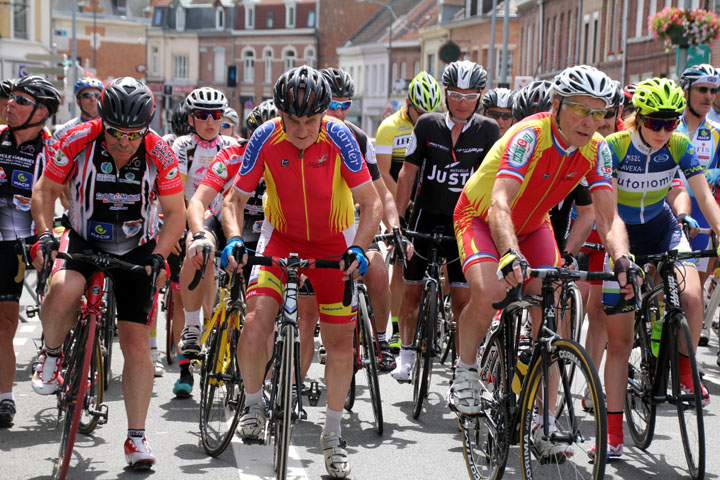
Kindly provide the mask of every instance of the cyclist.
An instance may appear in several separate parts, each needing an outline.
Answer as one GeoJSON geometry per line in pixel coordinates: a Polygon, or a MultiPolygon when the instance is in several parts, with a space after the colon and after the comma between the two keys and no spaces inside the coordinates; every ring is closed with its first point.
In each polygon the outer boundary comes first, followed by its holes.
{"type": "MultiPolygon", "coordinates": [[[[340,419],[353,373],[354,306],[342,306],[344,287],[342,280],[357,271],[363,275],[367,267],[365,251],[378,228],[381,206],[356,141],[348,128],[340,121],[323,116],[331,101],[331,89],[324,77],[311,67],[301,66],[284,73],[274,85],[274,101],[281,117],[265,123],[253,133],[245,152],[242,168],[235,179],[235,187],[226,201],[235,203],[233,223],[226,218],[226,228],[239,238],[246,203],[263,175],[267,186],[266,218],[261,235],[262,254],[270,256],[286,256],[293,251],[306,258],[337,257],[351,251],[356,258],[343,272],[336,270],[309,270],[303,273],[312,281],[319,307],[322,337],[327,353],[325,376],[327,388],[327,411],[321,439],[326,468],[330,477],[345,478],[350,470],[345,442],[341,436],[340,419]],[[353,200],[360,205],[360,223],[355,229],[353,200]]],[[[247,313],[238,347],[238,360],[244,383],[246,407],[237,428],[242,438],[262,438],[265,425],[265,411],[262,388],[268,356],[267,341],[274,331],[274,320],[283,297],[278,283],[281,271],[275,267],[253,267],[247,295],[247,313]]],[[[233,258],[228,267],[235,268],[233,258]]]]}
{"type": "MultiPolygon", "coordinates": [[[[712,107],[708,112],[706,118],[715,128],[720,130],[720,95],[716,95],[713,100],[712,107]]],[[[720,77],[720,69],[716,69],[716,75],[720,77]]]]}
{"type": "Polygon", "coordinates": [[[172,146],[174,142],[178,137],[192,133],[193,130],[188,121],[188,114],[184,100],[176,106],[171,115],[171,132],[164,135],[162,138],[168,145],[172,146]]]}
{"type": "MultiPolygon", "coordinates": [[[[185,186],[185,200],[189,202],[205,175],[210,164],[221,150],[227,146],[237,144],[234,138],[220,134],[221,120],[227,106],[227,99],[221,91],[206,86],[194,90],[188,95],[185,102],[188,113],[188,122],[195,132],[177,138],[173,144],[173,150],[178,159],[180,176],[185,186]]],[[[183,262],[180,272],[180,302],[176,303],[176,309],[184,308],[184,327],[178,332],[182,323],[173,325],[174,333],[179,340],[178,344],[180,375],[173,388],[173,393],[179,397],[188,397],[191,393],[194,379],[190,369],[190,360],[187,355],[197,355],[201,349],[199,342],[201,334],[201,306],[205,317],[210,317],[216,292],[213,268],[213,261],[208,261],[205,276],[193,291],[188,288],[197,270],[195,263],[183,262]]],[[[219,214],[223,199],[217,195],[206,217],[204,228],[193,235],[192,239],[187,240],[187,258],[193,258],[199,254],[201,260],[203,247],[209,246],[212,252],[224,245],[225,239],[220,223],[219,214]]]]}
{"type": "Polygon", "coordinates": [[[234,138],[239,139],[240,137],[236,135],[236,129],[239,123],[239,117],[236,111],[232,107],[227,107],[224,112],[223,117],[221,121],[221,129],[220,134],[234,138]]]}
{"type": "MultiPolygon", "coordinates": [[[[711,194],[694,148],[686,136],[675,131],[686,104],[683,91],[672,79],[654,78],[639,83],[633,97],[637,115],[625,123],[629,130],[610,135],[607,140],[612,152],[613,175],[617,180],[617,198],[619,213],[627,226],[631,252],[638,254],[656,254],[672,249],[690,251],[690,246],[679,224],[688,211],[679,211],[676,217],[665,199],[678,169],[682,170],[703,213],[716,232],[720,230],[720,210],[711,194]]],[[[605,381],[608,417],[608,451],[611,456],[622,456],[623,439],[622,419],[627,383],[627,362],[633,345],[634,331],[634,312],[609,316],[606,322],[608,341],[605,381]]],[[[680,300],[685,311],[695,348],[697,346],[703,319],[703,308],[700,282],[694,263],[688,260],[682,273],[684,287],[680,293],[680,300]]],[[[682,391],[693,393],[693,383],[688,358],[681,355],[679,378],[682,391]]],[[[613,285],[607,281],[603,286],[603,303],[606,307],[617,303],[617,297],[608,290],[613,285]]],[[[710,403],[710,396],[702,400],[704,406],[710,403]]],[[[708,393],[703,384],[703,395],[708,393]]]]}
{"type": "MultiPolygon", "coordinates": [[[[624,274],[630,268],[637,268],[627,256],[628,250],[624,226],[617,214],[610,174],[611,161],[608,146],[596,131],[602,122],[615,93],[614,84],[605,74],[592,67],[582,65],[566,69],[554,78],[551,112],[538,114],[516,124],[494,147],[466,185],[455,208],[455,229],[464,272],[471,291],[471,298],[460,316],[460,357],[449,394],[451,407],[466,415],[479,414],[481,407],[476,353],[495,313],[491,303],[505,298],[506,288],[517,286],[522,279],[521,265],[557,266],[560,257],[547,216],[548,211],[569,194],[585,177],[589,185],[599,231],[612,257],[625,294],[632,292],[624,274]]],[[[541,428],[534,433],[535,446],[544,457],[568,456],[574,454],[568,444],[544,440],[541,428]]],[[[536,339],[539,325],[533,322],[533,335],[536,339]]],[[[556,430],[554,419],[549,418],[550,430],[556,430]]],[[[537,425],[543,425],[543,419],[537,418],[537,425]]]]}
{"type": "MultiPolygon", "coordinates": [[[[89,250],[107,253],[131,263],[146,265],[147,275],[111,269],[116,290],[119,342],[125,358],[122,379],[128,426],[128,437],[125,443],[125,460],[136,469],[148,469],[154,464],[155,458],[145,436],[145,424],[153,386],[153,368],[149,342],[149,318],[140,299],[149,298],[151,266],[159,270],[158,283],[162,286],[167,272],[165,258],[181,234],[185,215],[177,161],[169,146],[148,127],[155,113],[154,97],[145,85],[132,77],[120,77],[106,86],[100,98],[100,118],[79,125],[68,132],[53,159],[49,161],[33,192],[32,211],[38,235],[34,263],[37,269],[43,268],[44,253],[59,250],[71,253],[89,250]],[[71,200],[68,216],[72,228],[65,230],[59,246],[51,231],[55,202],[65,184],[70,184],[71,200]],[[164,223],[159,231],[155,209],[157,199],[164,212],[164,223]]],[[[62,261],[56,264],[50,289],[44,300],[40,315],[43,327],[44,345],[32,378],[32,388],[37,394],[48,395],[55,391],[62,362],[62,344],[76,317],[76,312],[88,278],[94,266],[79,262],[62,261]]]]}
{"type": "MultiPolygon", "coordinates": [[[[410,83],[408,93],[405,102],[405,106],[384,120],[377,129],[376,140],[377,163],[386,186],[396,200],[396,184],[399,172],[405,159],[405,151],[412,134],[413,126],[422,115],[428,112],[434,112],[440,106],[441,96],[440,86],[432,76],[423,71],[417,74],[410,83]]],[[[402,268],[398,265],[393,269],[390,283],[391,303],[391,317],[393,329],[393,337],[391,341],[391,347],[398,352],[400,348],[398,318],[404,285],[402,277],[402,268]]],[[[409,217],[409,212],[405,212],[401,217],[409,217]]]]}
{"type": "Polygon", "coordinates": [[[513,115],[516,122],[522,121],[527,117],[537,113],[550,111],[552,104],[551,99],[552,87],[552,83],[548,81],[534,81],[518,91],[513,100],[513,115]]]}
{"type": "Polygon", "coordinates": [[[482,103],[484,110],[484,115],[495,120],[498,124],[500,130],[499,134],[501,138],[508,129],[515,121],[512,113],[513,105],[513,98],[517,92],[504,88],[492,88],[482,96],[482,103]]]}
{"type": "Polygon", "coordinates": [[[621,116],[623,121],[627,120],[629,117],[635,113],[635,108],[633,104],[632,99],[634,93],[636,89],[636,84],[632,83],[627,85],[626,85],[623,91],[624,95],[623,108],[623,112],[621,116]]]}
{"type": "MultiPolygon", "coordinates": [[[[448,113],[430,113],[421,117],[416,123],[408,145],[404,164],[399,174],[396,196],[398,210],[404,212],[409,204],[416,175],[422,166],[413,212],[408,223],[409,229],[428,234],[441,225],[449,236],[453,231],[452,210],[465,183],[483,161],[487,153],[500,136],[496,121],[475,114],[488,78],[482,66],[470,61],[459,61],[448,64],[443,72],[442,79],[448,113]]],[[[405,287],[400,312],[401,351],[392,377],[401,382],[409,381],[416,354],[412,347],[419,304],[423,289],[423,282],[430,245],[428,241],[415,238],[413,242],[416,254],[408,261],[403,273],[405,287]]],[[[458,318],[470,295],[458,258],[457,245],[453,242],[444,248],[454,317],[458,318]]]]}
{"type": "Polygon", "coordinates": [[[5,79],[0,82],[0,125],[6,124],[7,107],[12,91],[13,83],[13,79],[5,79]]]}
{"type": "Polygon", "coordinates": [[[53,135],[56,140],[59,140],[73,127],[98,117],[98,100],[104,85],[100,80],[92,77],[84,77],[75,82],[74,89],[77,104],[80,110],[80,115],[57,127],[53,135]]]}
{"type": "Polygon", "coordinates": [[[15,349],[12,343],[19,321],[19,302],[22,292],[25,269],[24,254],[18,247],[22,247],[25,241],[32,244],[35,238],[30,210],[32,189],[48,160],[52,159],[55,143],[44,128],[46,120],[56,113],[60,103],[60,94],[49,82],[38,76],[27,76],[10,85],[9,100],[7,107],[7,125],[0,125],[0,236],[0,261],[3,267],[0,277],[0,427],[11,426],[16,410],[15,399],[12,390],[16,369],[15,349]]]}

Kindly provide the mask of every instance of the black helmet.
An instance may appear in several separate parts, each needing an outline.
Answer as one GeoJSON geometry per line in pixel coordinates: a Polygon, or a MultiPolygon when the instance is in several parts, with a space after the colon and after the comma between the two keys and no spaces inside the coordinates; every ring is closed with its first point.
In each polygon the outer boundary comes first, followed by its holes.
{"type": "Polygon", "coordinates": [[[57,113],[61,100],[60,94],[56,88],[47,80],[37,75],[31,75],[19,79],[15,81],[11,91],[18,91],[23,92],[33,97],[36,101],[44,106],[49,111],[48,118],[57,113]]]}
{"type": "Polygon", "coordinates": [[[551,107],[551,95],[552,83],[548,81],[534,81],[518,91],[514,98],[513,107],[513,115],[516,121],[519,121],[530,115],[541,112],[549,111],[551,107]]]}
{"type": "Polygon", "coordinates": [[[278,116],[278,111],[273,100],[265,100],[252,109],[246,120],[246,125],[251,132],[255,130],[265,122],[278,116]]]}
{"type": "Polygon", "coordinates": [[[353,97],[355,92],[355,84],[350,74],[338,68],[328,68],[321,70],[321,73],[329,83],[332,92],[332,96],[337,97],[353,97]]]}
{"type": "Polygon", "coordinates": [[[155,103],[152,93],[146,85],[132,77],[122,77],[112,81],[102,92],[98,105],[99,114],[102,119],[111,125],[121,128],[138,129],[146,127],[151,123],[155,113],[155,103]]]}
{"type": "Polygon", "coordinates": [[[308,66],[302,66],[291,69],[280,76],[275,85],[273,92],[274,102],[278,110],[291,115],[300,116],[311,116],[324,113],[328,108],[331,101],[331,93],[330,86],[325,78],[316,70],[308,66]],[[299,98],[299,90],[303,90],[302,98],[299,98]]]}
{"type": "Polygon", "coordinates": [[[1,82],[0,83],[0,98],[9,98],[9,97],[12,92],[14,86],[14,82],[13,79],[6,79],[1,82]]]}
{"type": "Polygon", "coordinates": [[[183,103],[178,104],[172,114],[171,121],[171,125],[173,132],[177,136],[181,136],[189,134],[192,132],[192,128],[188,122],[188,113],[184,101],[183,103]]]}
{"type": "Polygon", "coordinates": [[[456,87],[463,89],[475,89],[479,92],[485,88],[487,81],[487,73],[483,67],[474,62],[464,60],[450,63],[445,68],[442,75],[442,81],[446,88],[456,87]]]}

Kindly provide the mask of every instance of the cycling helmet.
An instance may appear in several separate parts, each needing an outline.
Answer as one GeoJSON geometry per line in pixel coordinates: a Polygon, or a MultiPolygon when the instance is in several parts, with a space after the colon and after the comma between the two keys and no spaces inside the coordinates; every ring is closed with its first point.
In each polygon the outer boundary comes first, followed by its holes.
{"type": "Polygon", "coordinates": [[[413,105],[427,112],[433,112],[439,107],[441,98],[439,83],[429,74],[423,71],[414,77],[409,86],[408,97],[413,105]]]}
{"type": "Polygon", "coordinates": [[[623,105],[625,97],[624,92],[622,85],[619,81],[615,81],[615,90],[614,97],[612,103],[609,107],[618,107],[623,105]]]}
{"type": "Polygon", "coordinates": [[[509,108],[513,109],[513,98],[517,92],[504,88],[492,88],[482,96],[482,102],[483,106],[486,110],[491,107],[509,108]]]}
{"type": "Polygon", "coordinates": [[[11,91],[20,91],[29,95],[44,106],[48,111],[50,116],[54,115],[58,110],[61,100],[60,93],[48,80],[36,75],[31,75],[19,79],[15,81],[11,91]]]}
{"type": "Polygon", "coordinates": [[[525,118],[536,113],[549,111],[551,107],[551,93],[553,85],[548,81],[535,81],[520,89],[515,95],[513,101],[512,113],[516,121],[520,121],[525,118]]]}
{"type": "Polygon", "coordinates": [[[252,132],[265,122],[278,116],[278,111],[273,100],[266,100],[261,103],[252,109],[246,120],[247,128],[252,132]]]}
{"type": "Polygon", "coordinates": [[[487,81],[487,73],[483,67],[474,62],[464,60],[450,63],[445,68],[442,75],[442,81],[446,88],[454,87],[464,89],[474,89],[480,92],[485,88],[487,81]]]}
{"type": "Polygon", "coordinates": [[[93,88],[97,89],[101,91],[104,87],[103,83],[99,80],[95,78],[91,77],[84,77],[75,82],[74,89],[76,97],[85,89],[89,88],[93,88]]]}
{"type": "Polygon", "coordinates": [[[14,81],[11,79],[7,79],[0,82],[0,98],[9,98],[9,97],[12,92],[14,84],[14,81]]]}
{"type": "Polygon", "coordinates": [[[224,93],[218,90],[208,87],[204,87],[193,90],[188,96],[185,101],[187,107],[190,112],[197,110],[224,110],[228,106],[226,97],[224,93]]]}
{"type": "Polygon", "coordinates": [[[631,106],[632,104],[632,98],[636,90],[636,83],[632,83],[625,86],[624,91],[624,106],[631,106]]]}
{"type": "Polygon", "coordinates": [[[680,76],[680,86],[684,89],[689,89],[693,84],[698,82],[710,84],[717,88],[720,84],[720,77],[718,77],[716,70],[710,64],[701,64],[686,68],[680,76]]]}
{"type": "Polygon", "coordinates": [[[171,125],[173,132],[177,137],[189,134],[192,132],[192,128],[188,122],[188,112],[184,102],[179,104],[178,104],[172,114],[171,121],[171,125]]]}
{"type": "Polygon", "coordinates": [[[155,104],[153,95],[145,84],[132,77],[121,77],[114,80],[104,88],[98,103],[99,116],[106,122],[119,128],[138,129],[146,127],[150,124],[155,114],[155,104]]]}
{"type": "Polygon", "coordinates": [[[233,126],[237,126],[239,122],[239,117],[237,112],[234,108],[227,107],[224,112],[223,117],[229,119],[233,126]]]}
{"type": "Polygon", "coordinates": [[[355,85],[351,76],[346,72],[338,68],[329,68],[321,70],[322,74],[329,83],[333,97],[353,97],[355,90],[355,85]]]}
{"type": "Polygon", "coordinates": [[[278,111],[291,115],[308,117],[324,113],[328,108],[331,101],[331,88],[328,82],[320,72],[311,67],[304,65],[290,70],[281,75],[274,87],[273,93],[274,103],[278,111]]]}
{"type": "Polygon", "coordinates": [[[649,115],[665,117],[677,117],[683,113],[685,105],[684,91],[673,80],[665,78],[652,78],[637,84],[636,90],[633,96],[633,104],[636,108],[638,113],[642,115],[649,115]]]}
{"type": "Polygon", "coordinates": [[[593,67],[585,65],[581,65],[567,68],[554,78],[553,87],[553,91],[558,95],[564,97],[579,95],[580,96],[588,96],[599,99],[604,101],[607,107],[612,104],[615,94],[615,83],[604,73],[593,67]]]}

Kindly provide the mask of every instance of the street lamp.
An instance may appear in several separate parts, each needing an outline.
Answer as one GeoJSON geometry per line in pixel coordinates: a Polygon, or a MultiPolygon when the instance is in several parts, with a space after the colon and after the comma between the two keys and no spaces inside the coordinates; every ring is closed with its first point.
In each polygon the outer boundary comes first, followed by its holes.
{"type": "Polygon", "coordinates": [[[393,23],[398,19],[392,7],[388,3],[384,3],[374,0],[356,0],[357,2],[362,3],[367,3],[376,5],[381,6],[387,9],[390,13],[392,17],[392,20],[389,25],[388,30],[389,30],[388,34],[389,38],[388,43],[388,78],[387,95],[387,99],[390,100],[392,88],[392,27],[393,23]]]}

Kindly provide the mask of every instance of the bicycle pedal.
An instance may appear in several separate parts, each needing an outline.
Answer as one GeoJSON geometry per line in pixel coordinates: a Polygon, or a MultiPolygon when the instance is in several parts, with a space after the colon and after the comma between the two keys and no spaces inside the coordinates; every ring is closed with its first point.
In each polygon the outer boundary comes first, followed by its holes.
{"type": "Polygon", "coordinates": [[[36,316],[39,312],[40,308],[36,306],[36,307],[27,306],[25,310],[25,313],[28,318],[32,318],[36,316]]]}
{"type": "Polygon", "coordinates": [[[265,438],[241,438],[242,442],[246,445],[265,445],[266,443],[264,439],[265,438]]]}
{"type": "Polygon", "coordinates": [[[107,405],[103,403],[98,406],[98,408],[91,411],[92,416],[96,418],[99,425],[103,425],[107,423],[108,419],[108,414],[109,410],[107,405]]]}

